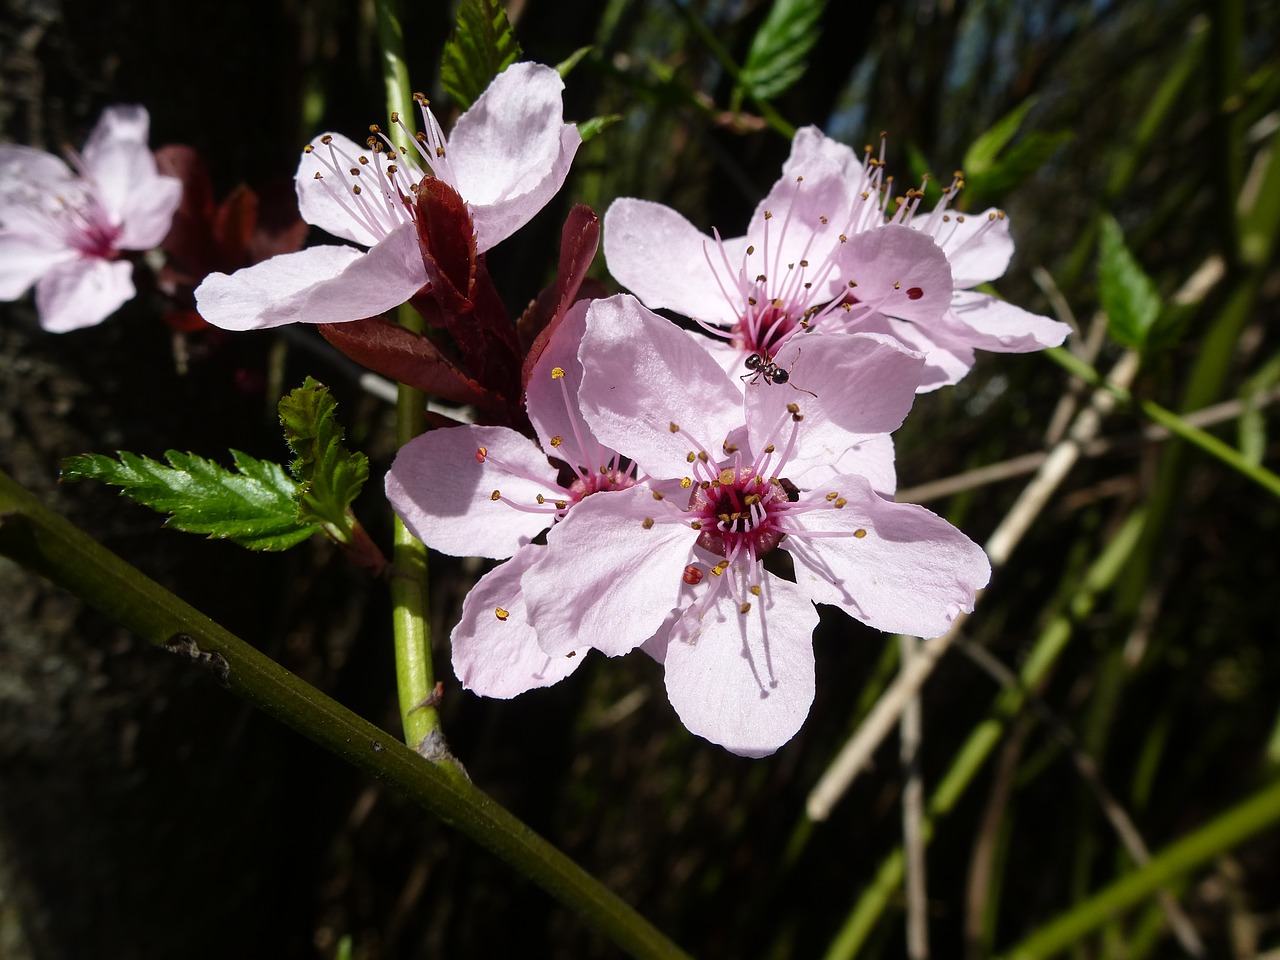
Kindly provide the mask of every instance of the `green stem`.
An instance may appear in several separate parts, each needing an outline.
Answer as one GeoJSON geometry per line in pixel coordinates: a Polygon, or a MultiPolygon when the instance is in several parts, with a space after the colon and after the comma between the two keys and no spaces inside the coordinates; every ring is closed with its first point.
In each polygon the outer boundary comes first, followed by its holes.
{"type": "Polygon", "coordinates": [[[1175,413],[1149,400],[1136,401],[1129,391],[1106,380],[1090,364],[1061,348],[1050,348],[1043,352],[1047,357],[1090,384],[1109,391],[1122,403],[1135,407],[1148,418],[1166,428],[1174,435],[1187,441],[1258,484],[1280,498],[1280,476],[1258,464],[1254,464],[1238,450],[1209,433],[1188,423],[1175,413]]]}
{"type": "Polygon", "coordinates": [[[1171,885],[1179,878],[1280,821],[1280,783],[1279,779],[1193,833],[1164,849],[1141,868],[1121,878],[1033,934],[1004,955],[1005,960],[1041,960],[1062,951],[1085,935],[1171,885]]]}
{"type": "MultiPolygon", "coordinates": [[[[436,706],[434,673],[431,656],[427,549],[395,518],[391,596],[393,607],[393,630],[399,707],[406,742],[430,760],[452,760],[445,743],[436,706]]],[[[377,0],[376,9],[388,114],[414,129],[416,112],[408,72],[399,4],[394,0],[377,0]]],[[[425,395],[419,390],[400,384],[397,393],[397,446],[402,446],[422,432],[425,395]]],[[[398,309],[399,325],[419,334],[424,330],[423,320],[407,303],[398,309]]],[[[393,122],[388,129],[392,136],[397,129],[393,122]]]]}
{"type": "Polygon", "coordinates": [[[677,958],[687,956],[638,913],[470,782],[454,774],[452,765],[426,763],[406,746],[309,685],[160,586],[49,509],[0,470],[0,552],[74,594],[160,648],[191,660],[223,685],[324,748],[391,785],[492,852],[585,919],[622,949],[637,958],[677,958]]]}

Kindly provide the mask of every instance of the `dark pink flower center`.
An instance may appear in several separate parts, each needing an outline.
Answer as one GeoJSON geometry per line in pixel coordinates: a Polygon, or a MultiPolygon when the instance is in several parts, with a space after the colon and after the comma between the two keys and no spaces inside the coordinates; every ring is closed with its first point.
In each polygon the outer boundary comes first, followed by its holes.
{"type": "Polygon", "coordinates": [[[785,536],[778,523],[791,502],[783,481],[753,474],[749,468],[723,469],[718,478],[696,485],[690,501],[689,512],[700,530],[697,546],[731,561],[743,555],[758,560],[775,549],[785,536]]]}

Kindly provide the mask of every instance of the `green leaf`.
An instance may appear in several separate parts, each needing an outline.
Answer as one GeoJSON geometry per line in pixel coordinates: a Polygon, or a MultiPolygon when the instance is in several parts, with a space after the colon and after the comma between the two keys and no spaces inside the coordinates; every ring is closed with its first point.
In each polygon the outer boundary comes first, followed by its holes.
{"type": "Polygon", "coordinates": [[[1009,144],[1028,113],[1036,103],[1037,98],[1029,97],[998,121],[974,141],[963,159],[962,166],[967,177],[981,174],[992,167],[1002,150],[1009,144]]]}
{"type": "Polygon", "coordinates": [[[567,58],[554,66],[561,78],[566,78],[569,74],[587,54],[591,52],[593,48],[590,44],[579,48],[567,58]]]}
{"type": "Polygon", "coordinates": [[[299,488],[279,464],[259,460],[233,449],[235,472],[196,455],[170,450],[164,454],[169,466],[143,456],[120,450],[118,461],[106,455],[88,454],[68,458],[63,463],[61,477],[65,482],[92,479],[120,487],[122,494],[169,517],[165,525],[187,532],[206,534],[209,538],[228,539],[248,549],[274,551],[287,550],[318,532],[318,526],[300,521],[294,498],[299,488]]]}
{"type": "Polygon", "coordinates": [[[775,0],[768,15],[754,37],[740,76],[742,86],[756,99],[767,100],[779,95],[800,79],[807,68],[806,58],[818,39],[818,25],[826,0],[775,0]]]}
{"type": "Polygon", "coordinates": [[[444,48],[441,69],[441,84],[463,110],[471,106],[497,75],[518,59],[522,51],[502,6],[495,0],[463,0],[458,9],[455,30],[444,48]]]}
{"type": "Polygon", "coordinates": [[[1006,195],[1028,179],[1063,145],[1073,139],[1074,135],[1068,131],[1041,132],[1037,131],[1026,136],[993,164],[973,175],[966,165],[965,171],[966,191],[970,197],[971,208],[976,208],[978,202],[975,198],[999,198],[1006,195]]]}
{"type": "Polygon", "coordinates": [[[610,115],[598,116],[576,124],[583,143],[585,143],[624,118],[621,114],[612,114],[610,115]]]}
{"type": "Polygon", "coordinates": [[[1120,345],[1141,351],[1146,345],[1148,336],[1161,308],[1161,300],[1154,283],[1137,262],[1125,245],[1122,230],[1112,216],[1107,215],[1102,218],[1099,248],[1099,299],[1108,319],[1108,331],[1120,345]]]}
{"type": "Polygon", "coordinates": [[[286,440],[296,456],[289,468],[301,484],[295,496],[298,521],[323,524],[335,538],[344,543],[350,542],[355,519],[348,509],[369,476],[368,458],[363,454],[349,452],[342,442],[344,431],[336,419],[337,404],[327,387],[308,376],[302,387],[295,389],[280,401],[279,414],[286,440]]]}

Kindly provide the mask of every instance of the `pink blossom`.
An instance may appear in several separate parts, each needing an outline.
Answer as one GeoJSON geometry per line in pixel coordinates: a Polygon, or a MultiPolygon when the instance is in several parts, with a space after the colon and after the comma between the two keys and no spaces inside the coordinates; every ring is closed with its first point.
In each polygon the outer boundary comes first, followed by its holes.
{"type": "Polygon", "coordinates": [[[584,370],[579,402],[584,418],[600,441],[631,456],[648,480],[605,497],[588,498],[548,532],[545,555],[521,578],[528,622],[553,660],[588,645],[614,657],[640,646],[664,663],[668,697],[691,732],[745,756],[765,756],[789,740],[807,717],[815,686],[811,635],[817,619],[814,603],[833,604],[876,629],[926,636],[940,635],[960,612],[972,609],[975,592],[990,576],[982,549],[945,521],[917,505],[895,503],[876,494],[869,480],[844,466],[851,440],[896,428],[912,404],[921,358],[884,336],[858,334],[827,338],[841,348],[814,366],[832,403],[821,405],[781,384],[747,392],[689,337],[625,296],[592,303],[579,355],[584,370]],[[794,581],[765,570],[763,559],[781,548],[794,563],[794,581]]]}
{"type": "Polygon", "coordinates": [[[789,168],[798,157],[819,157],[842,168],[847,182],[854,183],[856,200],[845,217],[855,230],[878,230],[885,224],[908,226],[934,239],[948,258],[954,287],[948,308],[931,321],[895,316],[879,310],[858,328],[886,332],[926,355],[926,372],[920,388],[921,392],[957,382],[973,367],[975,349],[1003,352],[1030,352],[1061,344],[1070,330],[1067,325],[1027,311],[972,288],[999,278],[1006,270],[1015,250],[1006,214],[994,208],[972,215],[958,213],[950,208],[964,182],[960,173],[943,192],[942,199],[929,214],[918,213],[923,191],[909,191],[905,197],[892,197],[892,178],[884,177],[884,161],[870,156],[864,164],[848,146],[830,139],[812,125],[796,132],[789,168]]]}
{"type": "Polygon", "coordinates": [[[563,82],[554,69],[528,62],[509,66],[459,119],[447,140],[424,98],[420,102],[425,132],[416,140],[404,125],[390,136],[379,131],[361,147],[339,133],[325,133],[305,148],[295,178],[300,211],[306,221],[367,250],[351,246],[321,246],[279,256],[232,274],[211,274],[196,292],[199,311],[210,323],[229,329],[259,329],[293,322],[334,323],[375,316],[406,302],[431,280],[421,255],[412,202],[418,184],[426,174],[446,182],[467,202],[476,230],[477,251],[483,253],[527,223],[560,189],[581,139],[576,127],[563,121],[563,82]],[[395,146],[391,136],[402,136],[409,146],[395,146]]]}
{"type": "Polygon", "coordinates": [[[882,216],[856,218],[853,211],[875,208],[864,200],[839,157],[807,138],[798,137],[781,177],[755,211],[745,236],[731,239],[704,235],[679,213],[660,204],[627,197],[611,203],[604,220],[604,248],[610,272],[650,308],[668,308],[695,320],[718,341],[711,349],[726,370],[744,371],[743,363],[752,355],[769,363],[795,335],[810,330],[837,331],[857,329],[859,321],[878,314],[918,324],[934,323],[948,307],[953,286],[946,256],[930,238],[901,226],[886,227],[882,216]]]}
{"type": "Polygon", "coordinates": [[[182,195],[179,179],[158,174],[155,160],[148,146],[149,116],[142,106],[119,106],[106,109],[80,154],[67,150],[70,166],[53,155],[24,146],[0,146],[0,300],[15,300],[34,285],[40,322],[48,331],[61,332],[99,324],[135,295],[131,262],[120,258],[121,250],[148,250],[163,241],[182,195]]]}
{"type": "Polygon", "coordinates": [[[596,439],[583,422],[576,397],[583,372],[576,353],[585,323],[586,300],[570,309],[533,368],[527,390],[527,409],[540,441],[536,442],[504,426],[466,426],[433,430],[403,446],[385,479],[388,498],[411,532],[429,546],[448,555],[511,559],[486,574],[466,598],[460,621],[451,635],[454,671],[466,687],[482,695],[505,698],[561,680],[580,664],[587,645],[550,657],[541,649],[526,619],[520,580],[547,552],[532,540],[595,493],[628,489],[636,482],[634,469],[596,439]]]}

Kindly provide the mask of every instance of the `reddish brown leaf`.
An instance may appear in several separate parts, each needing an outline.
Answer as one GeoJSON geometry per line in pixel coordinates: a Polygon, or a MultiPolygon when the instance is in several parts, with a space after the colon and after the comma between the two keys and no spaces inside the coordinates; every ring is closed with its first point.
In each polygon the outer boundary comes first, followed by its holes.
{"type": "Polygon", "coordinates": [[[340,351],[373,371],[446,400],[472,405],[505,417],[506,405],[503,398],[491,392],[465,374],[426,337],[412,332],[381,316],[345,323],[318,325],[321,334],[340,351]]]}
{"type": "Polygon", "coordinates": [[[414,202],[419,241],[425,267],[432,284],[433,293],[447,313],[465,313],[470,311],[475,276],[476,246],[474,226],[465,202],[449,185],[429,175],[420,182],[414,202]]]}
{"type": "MultiPolygon", "coordinates": [[[[571,305],[579,299],[585,277],[597,251],[599,239],[599,218],[589,206],[580,203],[572,208],[563,227],[557,278],[554,287],[544,290],[520,319],[520,341],[530,344],[521,369],[521,386],[525,386],[533,368],[559,323],[571,305]]],[[[592,296],[599,296],[593,285],[592,296]]]]}

